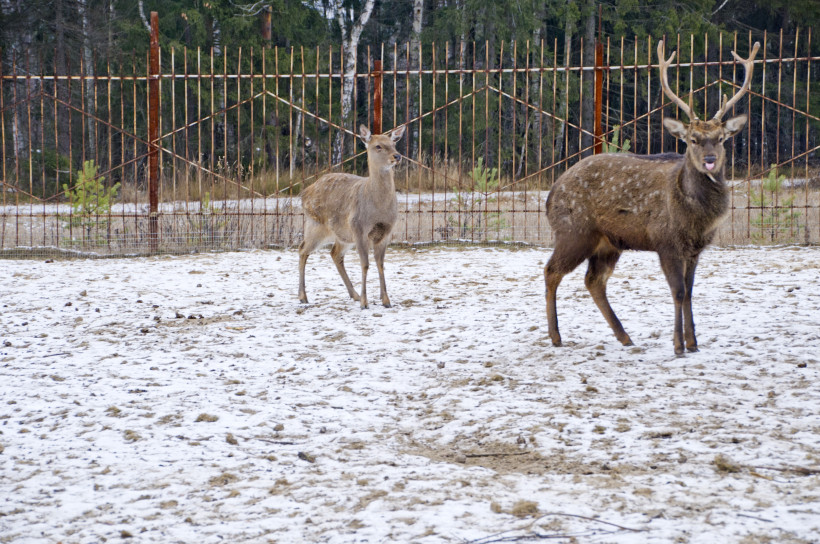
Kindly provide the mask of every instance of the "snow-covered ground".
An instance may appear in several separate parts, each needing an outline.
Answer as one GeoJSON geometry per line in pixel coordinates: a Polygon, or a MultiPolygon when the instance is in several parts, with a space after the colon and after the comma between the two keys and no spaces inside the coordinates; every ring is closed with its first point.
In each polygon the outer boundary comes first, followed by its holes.
{"type": "MultiPolygon", "coordinates": [[[[311,257],[307,270],[308,306],[297,302],[297,254],[292,250],[60,262],[0,260],[0,543],[180,542],[479,543],[544,540],[620,543],[668,542],[806,543],[820,541],[820,248],[710,249],[703,255],[696,283],[695,308],[701,352],[675,359],[671,339],[672,300],[654,254],[625,253],[610,283],[610,299],[636,346],[624,348],[616,341],[583,286],[583,266],[566,278],[559,291],[559,314],[565,348],[552,348],[547,335],[542,271],[549,250],[475,248],[389,249],[386,272],[393,308],[379,305],[376,268],[371,266],[368,311],[348,298],[326,250],[311,257]]],[[[359,279],[357,258],[346,259],[355,284],[359,279]]]]}

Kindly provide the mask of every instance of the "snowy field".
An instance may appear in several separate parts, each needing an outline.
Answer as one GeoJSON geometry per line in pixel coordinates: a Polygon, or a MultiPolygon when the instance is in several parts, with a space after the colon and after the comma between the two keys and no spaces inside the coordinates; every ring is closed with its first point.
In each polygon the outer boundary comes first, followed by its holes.
{"type": "MultiPolygon", "coordinates": [[[[303,543],[470,543],[554,541],[608,543],[810,543],[820,538],[820,248],[710,249],[701,257],[694,302],[701,352],[675,359],[672,348],[672,300],[653,253],[625,253],[610,283],[610,298],[636,347],[619,345],[583,287],[583,266],[567,277],[559,290],[559,315],[565,348],[552,348],[547,335],[542,271],[550,250],[474,248],[388,249],[387,277],[392,309],[379,305],[376,267],[371,267],[368,311],[349,299],[325,249],[310,258],[307,274],[308,306],[297,303],[297,252],[271,251],[61,262],[0,260],[0,543],[303,543]]],[[[359,276],[356,256],[346,259],[355,284],[359,276]]]]}

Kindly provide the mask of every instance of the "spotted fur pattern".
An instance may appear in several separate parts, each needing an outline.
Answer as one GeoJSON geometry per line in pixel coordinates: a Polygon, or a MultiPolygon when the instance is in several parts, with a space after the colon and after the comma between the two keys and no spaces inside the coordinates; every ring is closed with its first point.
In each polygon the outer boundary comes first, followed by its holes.
{"type": "Polygon", "coordinates": [[[745,115],[725,121],[694,121],[688,125],[668,118],[664,125],[669,132],[687,143],[686,153],[653,155],[605,154],[588,157],[567,170],[556,182],[547,200],[547,215],[555,237],[555,249],[545,268],[547,310],[550,336],[554,345],[561,345],[556,308],[556,292],[561,279],[585,260],[589,263],[584,283],[619,341],[630,346],[632,341],[621,325],[606,297],[606,283],[624,249],[657,251],[675,302],[674,350],[678,354],[698,350],[690,305],[695,271],[700,253],[711,241],[718,226],[728,210],[728,189],[725,183],[725,159],[724,141],[739,131],[747,121],[745,115]]]}

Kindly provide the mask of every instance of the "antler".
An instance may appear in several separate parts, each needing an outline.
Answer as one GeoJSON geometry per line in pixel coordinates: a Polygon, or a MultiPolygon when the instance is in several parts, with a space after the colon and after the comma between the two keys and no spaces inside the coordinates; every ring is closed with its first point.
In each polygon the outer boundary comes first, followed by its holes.
{"type": "Polygon", "coordinates": [[[725,113],[747,92],[750,86],[754,64],[754,59],[760,47],[760,43],[756,41],[753,46],[752,51],[748,59],[742,59],[735,51],[731,51],[736,61],[744,66],[745,72],[745,80],[740,90],[728,101],[726,95],[723,96],[722,104],[720,108],[713,118],[715,120],[720,120],[725,113]]]}
{"type": "Polygon", "coordinates": [[[693,111],[692,104],[692,92],[690,89],[689,103],[688,105],[672,91],[668,83],[667,71],[677,52],[672,53],[668,60],[664,60],[664,51],[665,39],[658,42],[657,52],[659,60],[659,66],[661,82],[664,92],[673,102],[677,104],[691,121],[699,120],[697,116],[693,111]]]}

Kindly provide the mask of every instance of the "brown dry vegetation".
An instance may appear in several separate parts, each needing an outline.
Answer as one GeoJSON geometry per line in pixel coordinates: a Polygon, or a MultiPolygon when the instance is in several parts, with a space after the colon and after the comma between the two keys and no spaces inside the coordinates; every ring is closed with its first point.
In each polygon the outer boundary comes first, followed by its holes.
{"type": "MultiPolygon", "coordinates": [[[[163,208],[159,220],[159,252],[170,253],[197,250],[220,250],[299,245],[304,221],[297,197],[302,184],[313,181],[309,173],[297,170],[291,178],[287,171],[239,172],[226,168],[219,172],[226,177],[217,177],[191,167],[177,168],[174,182],[168,181],[175,170],[166,167],[160,198],[163,208]],[[244,187],[227,179],[243,179],[244,187]]],[[[543,210],[551,180],[551,172],[512,185],[503,175],[497,185],[485,191],[476,190],[469,171],[458,168],[455,162],[437,160],[428,169],[406,164],[395,174],[399,200],[399,216],[392,243],[521,242],[549,247],[553,239],[543,210]]],[[[126,204],[132,211],[93,218],[82,228],[69,225],[66,217],[40,207],[20,204],[4,217],[1,246],[8,250],[25,247],[92,251],[99,254],[145,253],[150,251],[146,188],[129,184],[120,190],[118,201],[126,204]]],[[[780,171],[784,175],[794,174],[799,181],[794,188],[788,183],[773,193],[758,182],[736,182],[731,191],[730,212],[715,237],[716,245],[805,243],[820,244],[820,174],[795,167],[794,172],[780,171]]],[[[360,159],[356,165],[363,169],[365,162],[360,159]]]]}

